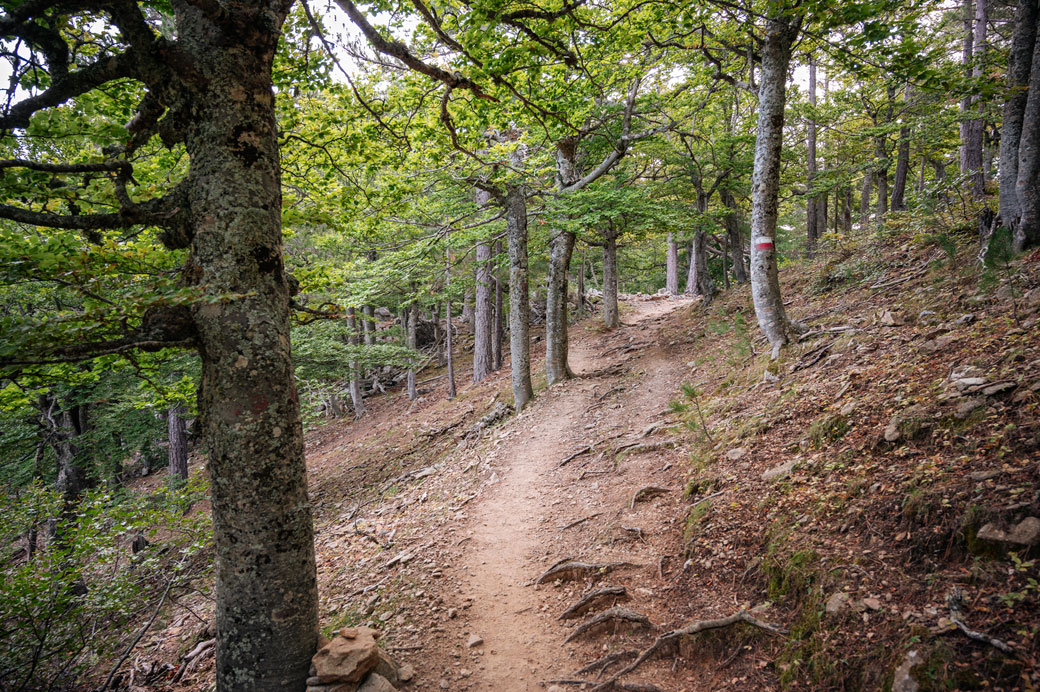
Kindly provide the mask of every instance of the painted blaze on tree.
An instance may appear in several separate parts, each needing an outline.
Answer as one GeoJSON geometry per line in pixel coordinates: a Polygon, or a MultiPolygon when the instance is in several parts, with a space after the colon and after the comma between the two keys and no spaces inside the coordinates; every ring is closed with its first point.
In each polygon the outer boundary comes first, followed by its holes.
{"type": "MultiPolygon", "coordinates": [[[[4,168],[43,170],[64,178],[85,173],[108,175],[118,212],[78,209],[63,215],[44,199],[17,206],[0,206],[0,218],[37,226],[85,231],[94,239],[139,226],[157,227],[166,250],[187,250],[181,285],[193,289],[192,299],[150,308],[135,318],[100,327],[88,339],[68,337],[19,344],[21,350],[2,354],[6,365],[86,359],[101,354],[171,346],[196,348],[203,364],[198,406],[208,445],[216,548],[217,642],[217,686],[219,690],[302,690],[317,638],[317,601],[311,510],[307,494],[301,423],[289,343],[291,281],[282,264],[280,167],[272,85],[272,63],[290,2],[282,0],[234,4],[173,1],[174,39],[159,33],[155,10],[131,1],[104,2],[26,2],[0,15],[0,38],[46,66],[49,78],[36,84],[26,70],[21,97],[0,115],[0,125],[8,150],[22,151],[16,135],[27,127],[48,127],[34,115],[133,79],[140,100],[123,141],[103,142],[104,162],[86,165],[65,162],[8,160],[4,168]],[[130,163],[155,136],[168,148],[183,147],[189,161],[187,173],[165,196],[148,198],[137,186],[130,163]],[[98,32],[97,43],[104,46],[90,62],[62,27],[77,26],[85,16],[98,32]]],[[[83,155],[96,160],[98,151],[83,155]]]]}

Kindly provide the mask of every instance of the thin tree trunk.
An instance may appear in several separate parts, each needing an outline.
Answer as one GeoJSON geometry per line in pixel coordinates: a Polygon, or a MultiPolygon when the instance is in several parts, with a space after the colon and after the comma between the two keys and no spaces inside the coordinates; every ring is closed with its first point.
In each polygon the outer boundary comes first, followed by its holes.
{"type": "Polygon", "coordinates": [[[431,317],[434,327],[434,346],[436,350],[438,367],[444,367],[446,364],[446,356],[445,339],[441,325],[441,313],[439,303],[434,303],[431,312],[431,317]]]}
{"type": "Polygon", "coordinates": [[[817,173],[817,127],[814,113],[817,103],[816,93],[817,69],[815,58],[810,57],[809,66],[808,96],[810,108],[812,109],[808,123],[808,168],[807,185],[806,234],[806,252],[809,257],[813,256],[820,233],[818,226],[818,200],[812,191],[817,173]]]}
{"type": "Polygon", "coordinates": [[[870,204],[872,191],[873,173],[869,170],[865,170],[862,187],[860,201],[860,227],[865,229],[869,222],[870,204]]]}
{"type": "Polygon", "coordinates": [[[685,286],[684,293],[688,295],[696,295],[698,282],[697,269],[697,264],[695,258],[695,242],[691,240],[688,255],[688,267],[685,286]]]}
{"type": "Polygon", "coordinates": [[[522,186],[510,185],[504,199],[510,267],[509,301],[511,375],[515,411],[519,413],[529,402],[533,396],[533,390],[530,373],[530,323],[527,214],[525,190],[522,186]]]}
{"type": "MultiPolygon", "coordinates": [[[[972,75],[972,62],[974,38],[973,17],[973,5],[972,0],[963,0],[962,8],[963,38],[961,61],[965,77],[970,79],[972,75]]],[[[969,137],[970,121],[962,119],[959,125],[960,138],[959,157],[961,175],[969,172],[968,159],[968,149],[967,144],[969,137]]],[[[961,114],[966,116],[972,105],[972,96],[968,94],[962,97],[960,106],[961,114]]]]}
{"type": "Polygon", "coordinates": [[[448,399],[453,400],[456,396],[456,387],[454,371],[453,346],[453,334],[452,303],[450,295],[450,273],[451,268],[450,255],[450,247],[446,243],[445,256],[445,339],[445,346],[447,365],[448,393],[448,399]]]}
{"type": "Polygon", "coordinates": [[[707,234],[703,231],[697,230],[692,245],[691,265],[695,267],[695,292],[701,296],[704,305],[710,304],[714,296],[715,288],[708,269],[707,244],[707,234]]]}
{"type": "Polygon", "coordinates": [[[669,295],[676,296],[679,294],[678,283],[678,247],[672,232],[669,232],[667,236],[666,278],[666,287],[669,295]]]}
{"type": "Polygon", "coordinates": [[[363,328],[364,345],[371,346],[375,344],[375,336],[376,332],[375,325],[375,310],[373,305],[364,305],[363,309],[362,330],[363,328]]]}
{"type": "MultiPolygon", "coordinates": [[[[910,128],[906,123],[904,117],[904,122],[899,131],[899,137],[896,166],[891,203],[892,211],[901,211],[906,209],[905,198],[905,193],[910,161],[910,128]]],[[[908,107],[913,97],[911,85],[906,85],[905,90],[905,101],[908,107]]]]}
{"type": "Polygon", "coordinates": [[[851,186],[846,186],[844,194],[844,208],[843,229],[845,234],[850,234],[852,230],[852,190],[851,186]]]}
{"type": "Polygon", "coordinates": [[[186,481],[188,477],[188,456],[186,427],[184,417],[188,410],[183,404],[176,404],[169,408],[167,414],[168,442],[168,470],[170,478],[177,481],[186,481]]]}
{"type": "Polygon", "coordinates": [[[607,228],[603,248],[603,314],[605,326],[610,329],[620,326],[618,302],[617,248],[617,232],[612,228],[607,228]]]}
{"type": "Polygon", "coordinates": [[[736,199],[731,191],[723,188],[720,193],[721,200],[728,211],[725,218],[725,222],[734,280],[738,283],[744,283],[748,281],[743,248],[743,240],[740,228],[740,211],[736,199]]]}
{"type": "MultiPolygon", "coordinates": [[[[366,413],[361,388],[361,369],[358,359],[354,358],[349,362],[350,376],[349,387],[355,420],[359,419],[366,413]]],[[[349,307],[347,313],[348,338],[349,344],[355,348],[359,346],[358,321],[355,308],[349,307]]]]}
{"type": "Polygon", "coordinates": [[[467,329],[472,333],[474,332],[474,295],[472,286],[465,286],[463,293],[463,303],[462,307],[461,318],[467,329]]]}
{"type": "Polygon", "coordinates": [[[1007,84],[1008,92],[1003,111],[999,156],[1000,178],[999,212],[1002,225],[1015,233],[1022,213],[1016,190],[1018,171],[1019,148],[1023,130],[1023,120],[1027,104],[1031,68],[1037,35],[1038,5],[1035,0],[1018,0],[1012,43],[1007,74],[1007,84]]]}
{"type": "Polygon", "coordinates": [[[780,176],[780,159],[784,118],[787,73],[793,44],[799,32],[801,19],[781,16],[767,20],[766,37],[762,45],[758,117],[752,180],[751,263],[752,298],[759,325],[773,349],[774,358],[789,340],[789,335],[797,326],[787,318],[780,290],[775,246],[780,176]]]}
{"type": "MultiPolygon", "coordinates": [[[[417,301],[414,298],[408,309],[407,344],[409,348],[416,352],[417,349],[417,336],[419,317],[420,313],[417,301]]],[[[407,388],[409,400],[413,401],[418,397],[416,382],[417,372],[415,367],[408,369],[407,378],[407,388]]],[[[415,287],[413,284],[413,295],[415,292],[415,287]]]]}
{"type": "Polygon", "coordinates": [[[568,350],[569,346],[567,296],[569,291],[568,284],[568,268],[571,261],[575,239],[575,234],[561,230],[551,241],[549,262],[548,291],[546,307],[546,356],[545,365],[548,385],[552,385],[574,376],[568,364],[568,350]]]}
{"type": "Polygon", "coordinates": [[[502,254],[503,249],[501,241],[497,241],[495,249],[494,272],[494,323],[492,333],[492,369],[496,371],[501,369],[503,360],[502,351],[504,332],[503,293],[498,259],[502,254]]]}
{"type": "Polygon", "coordinates": [[[581,260],[577,268],[576,275],[576,280],[578,297],[577,308],[577,316],[579,320],[584,316],[586,297],[585,279],[586,267],[586,255],[587,249],[583,246],[581,260]]]}
{"type": "Polygon", "coordinates": [[[491,249],[489,243],[479,243],[476,247],[475,278],[476,279],[474,315],[473,383],[479,383],[492,372],[493,283],[491,261],[491,249]]]}

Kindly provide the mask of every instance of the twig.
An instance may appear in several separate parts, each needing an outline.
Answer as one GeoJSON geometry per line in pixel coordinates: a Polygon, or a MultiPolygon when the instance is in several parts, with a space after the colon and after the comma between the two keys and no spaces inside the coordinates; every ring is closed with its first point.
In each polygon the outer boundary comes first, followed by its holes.
{"type": "Polygon", "coordinates": [[[119,669],[129,656],[133,650],[153,624],[166,600],[171,588],[178,578],[174,577],[169,580],[154,611],[148,621],[139,632],[133,641],[110,671],[105,681],[97,692],[105,692],[108,688],[119,669]]]}

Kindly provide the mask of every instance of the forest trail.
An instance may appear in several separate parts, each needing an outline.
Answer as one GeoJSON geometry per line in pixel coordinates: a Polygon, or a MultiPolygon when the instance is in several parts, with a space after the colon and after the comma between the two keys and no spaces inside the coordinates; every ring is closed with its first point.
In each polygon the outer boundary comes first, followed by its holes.
{"type": "MultiPolygon", "coordinates": [[[[571,663],[563,644],[564,632],[546,622],[547,610],[556,615],[555,597],[531,584],[545,566],[567,558],[580,558],[603,530],[603,522],[587,521],[573,529],[565,542],[559,542],[560,527],[584,517],[600,518],[616,513],[628,493],[601,492],[604,482],[576,484],[570,468],[558,468],[560,462],[586,445],[602,439],[641,431],[664,409],[676,390],[677,363],[667,361],[659,349],[646,347],[654,340],[656,321],[689,302],[682,300],[654,300],[628,304],[634,309],[625,316],[625,325],[616,332],[576,341],[571,347],[570,364],[578,378],[558,385],[515,420],[488,458],[498,478],[493,489],[473,509],[463,563],[453,576],[462,597],[473,601],[467,612],[469,633],[482,637],[484,654],[473,672],[470,689],[526,692],[542,689],[548,679],[567,676],[571,663]],[[638,354],[605,378],[596,373],[619,363],[618,353],[627,351],[638,354]],[[608,399],[614,413],[601,422],[590,409],[608,399]],[[636,387],[617,386],[624,373],[643,372],[636,387]],[[625,345],[604,357],[607,340],[625,345]]],[[[643,550],[626,550],[618,558],[639,563],[643,550]]],[[[586,454],[572,462],[576,469],[594,456],[586,454]]],[[[589,554],[586,559],[599,562],[603,557],[589,554]]]]}

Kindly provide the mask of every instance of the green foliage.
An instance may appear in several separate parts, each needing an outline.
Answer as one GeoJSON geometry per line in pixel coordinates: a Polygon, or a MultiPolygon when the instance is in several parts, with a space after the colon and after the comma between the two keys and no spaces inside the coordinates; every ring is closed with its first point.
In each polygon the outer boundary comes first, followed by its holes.
{"type": "Polygon", "coordinates": [[[0,689],[62,689],[86,669],[122,651],[142,619],[148,617],[169,585],[173,590],[203,575],[210,567],[211,525],[207,513],[184,513],[185,508],[205,497],[205,482],[197,475],[183,489],[162,488],[151,496],[125,496],[103,491],[90,492],[70,511],[63,511],[60,494],[35,483],[0,497],[0,543],[7,555],[0,580],[0,689]],[[130,545],[138,535],[149,539],[151,544],[134,555],[130,545]],[[28,554],[29,540],[35,540],[35,550],[28,554]]]}

